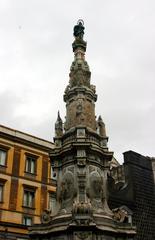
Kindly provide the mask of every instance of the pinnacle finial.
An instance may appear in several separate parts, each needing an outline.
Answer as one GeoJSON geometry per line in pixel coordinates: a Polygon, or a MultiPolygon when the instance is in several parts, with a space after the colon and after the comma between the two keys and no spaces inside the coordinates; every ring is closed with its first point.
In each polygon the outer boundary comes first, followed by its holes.
{"type": "Polygon", "coordinates": [[[63,123],[61,118],[60,115],[59,111],[58,110],[57,120],[55,124],[55,135],[58,137],[62,136],[63,132],[63,123]]]}
{"type": "Polygon", "coordinates": [[[101,115],[99,115],[98,120],[98,122],[103,122],[101,115]]]}
{"type": "Polygon", "coordinates": [[[57,119],[60,120],[61,119],[60,114],[60,112],[58,110],[57,119]]]}

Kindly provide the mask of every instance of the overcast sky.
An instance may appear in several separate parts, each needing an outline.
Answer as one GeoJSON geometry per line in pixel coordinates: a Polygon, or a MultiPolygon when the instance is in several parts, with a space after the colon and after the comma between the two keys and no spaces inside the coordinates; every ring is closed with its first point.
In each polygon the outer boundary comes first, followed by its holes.
{"type": "Polygon", "coordinates": [[[129,150],[133,150],[147,156],[155,156],[155,39],[155,0],[77,0],[79,1],[69,0],[64,1],[56,0],[0,0],[0,110],[0,124],[52,141],[54,134],[54,124],[57,117],[57,111],[60,110],[61,116],[64,120],[65,112],[65,104],[63,101],[63,94],[66,86],[69,80],[69,71],[73,56],[71,45],[73,41],[73,28],[78,19],[83,19],[85,23],[85,34],[84,38],[87,42],[87,48],[86,59],[90,67],[92,74],[91,82],[96,85],[98,100],[96,104],[96,115],[102,115],[104,120],[109,138],[109,149],[115,152],[115,157],[121,162],[123,158],[122,153],[129,150]]]}

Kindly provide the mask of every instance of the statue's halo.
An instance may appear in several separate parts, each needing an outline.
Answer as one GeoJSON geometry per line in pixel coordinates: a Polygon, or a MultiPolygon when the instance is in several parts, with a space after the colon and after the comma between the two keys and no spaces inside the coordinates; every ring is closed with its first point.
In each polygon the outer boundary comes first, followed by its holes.
{"type": "Polygon", "coordinates": [[[82,23],[83,27],[84,25],[84,21],[81,19],[79,19],[77,23],[77,24],[82,23]]]}

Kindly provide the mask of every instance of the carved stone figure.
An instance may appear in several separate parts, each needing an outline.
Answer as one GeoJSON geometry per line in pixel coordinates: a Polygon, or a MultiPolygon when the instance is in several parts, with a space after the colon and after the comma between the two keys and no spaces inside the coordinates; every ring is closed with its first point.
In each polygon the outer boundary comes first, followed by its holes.
{"type": "Polygon", "coordinates": [[[65,94],[67,94],[70,89],[70,85],[67,85],[67,86],[65,90],[65,94]]]}
{"type": "Polygon", "coordinates": [[[114,220],[115,220],[122,223],[124,222],[133,224],[132,223],[132,214],[133,214],[131,210],[126,206],[121,206],[121,207],[113,209],[112,212],[113,210],[114,216],[113,215],[114,220]]]}
{"type": "Polygon", "coordinates": [[[88,214],[91,215],[92,213],[92,207],[90,201],[86,202],[78,202],[75,200],[73,204],[73,212],[72,210],[73,215],[80,214],[80,215],[82,214],[86,214],[84,215],[88,214]]]}
{"type": "Polygon", "coordinates": [[[96,86],[94,85],[90,85],[91,90],[95,93],[96,93],[96,86]]]}
{"type": "Polygon", "coordinates": [[[85,116],[83,102],[80,98],[77,103],[76,110],[77,123],[80,124],[82,124],[85,118],[85,116]]]}
{"type": "Polygon", "coordinates": [[[85,28],[84,27],[82,21],[78,21],[80,22],[78,24],[74,26],[74,33],[72,34],[76,37],[75,38],[79,37],[77,38],[83,39],[84,31],[85,28]]]}
{"type": "Polygon", "coordinates": [[[79,102],[76,108],[76,114],[77,116],[81,114],[83,110],[82,102],[79,102]]]}
{"type": "Polygon", "coordinates": [[[99,116],[98,121],[99,133],[101,136],[106,137],[106,134],[105,125],[103,121],[101,116],[99,116]]]}
{"type": "Polygon", "coordinates": [[[70,75],[70,79],[71,87],[80,86],[84,85],[85,77],[83,71],[79,69],[80,70],[78,70],[75,72],[71,74],[70,75]]]}

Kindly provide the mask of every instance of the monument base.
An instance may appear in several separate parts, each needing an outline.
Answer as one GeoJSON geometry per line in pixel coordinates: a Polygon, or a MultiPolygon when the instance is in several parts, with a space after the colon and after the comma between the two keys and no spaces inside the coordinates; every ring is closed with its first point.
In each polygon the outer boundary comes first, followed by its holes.
{"type": "Polygon", "coordinates": [[[45,224],[38,224],[30,227],[30,239],[33,240],[130,240],[134,239],[135,233],[136,233],[135,228],[136,227],[132,227],[130,223],[122,223],[115,221],[110,217],[97,214],[95,214],[91,217],[92,216],[77,216],[73,218],[72,214],[66,214],[59,216],[55,216],[49,223],[45,224]]]}

